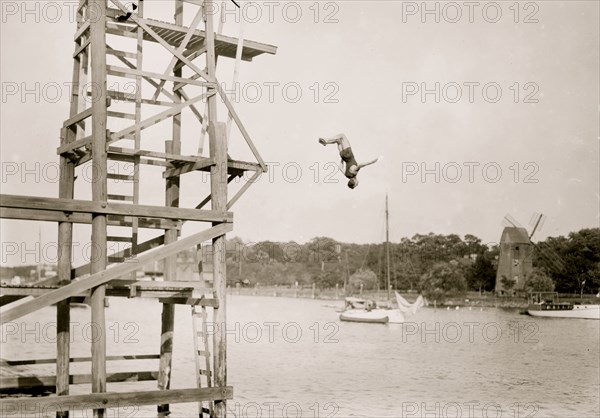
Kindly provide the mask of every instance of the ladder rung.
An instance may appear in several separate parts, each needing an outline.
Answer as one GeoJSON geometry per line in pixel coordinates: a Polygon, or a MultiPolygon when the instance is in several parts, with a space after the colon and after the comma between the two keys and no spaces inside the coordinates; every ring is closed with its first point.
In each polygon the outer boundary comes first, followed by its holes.
{"type": "Polygon", "coordinates": [[[135,53],[124,51],[112,49],[107,49],[105,53],[119,57],[123,57],[133,59],[137,59],[137,54],[135,53]]]}
{"type": "MultiPolygon", "coordinates": [[[[123,37],[135,39],[137,38],[137,34],[128,30],[123,29],[125,28],[130,29],[133,23],[130,20],[125,22],[107,22],[107,26],[106,33],[112,35],[122,36],[123,37]]],[[[127,74],[117,73],[116,76],[127,77],[132,77],[127,74]]]]}
{"type": "Polygon", "coordinates": [[[136,115],[134,114],[122,112],[112,111],[108,111],[107,114],[108,117],[111,117],[125,119],[134,120],[136,119],[136,115]]]}
{"type": "Polygon", "coordinates": [[[123,135],[119,140],[135,140],[135,134],[125,134],[127,135],[123,135]]]}
{"type": "Polygon", "coordinates": [[[121,154],[117,154],[109,151],[108,156],[108,160],[112,161],[127,162],[135,162],[136,157],[135,155],[121,154]]]}
{"type": "Polygon", "coordinates": [[[205,357],[211,354],[206,351],[202,350],[198,350],[198,355],[201,356],[205,357]]]}
{"type": "Polygon", "coordinates": [[[112,194],[108,194],[107,197],[108,200],[127,201],[133,202],[133,196],[125,195],[112,194]]]}
{"type": "Polygon", "coordinates": [[[114,242],[133,242],[133,238],[132,237],[116,236],[107,236],[107,241],[114,242]]]}
{"type": "Polygon", "coordinates": [[[132,175],[123,174],[111,173],[107,173],[107,178],[110,179],[117,180],[132,181],[134,180],[134,176],[132,175]]]}
{"type": "Polygon", "coordinates": [[[211,377],[211,372],[204,370],[198,370],[199,374],[204,376],[211,377]]]}
{"type": "Polygon", "coordinates": [[[123,257],[113,257],[109,256],[108,258],[108,262],[111,263],[121,263],[125,261],[126,259],[123,257]]]}

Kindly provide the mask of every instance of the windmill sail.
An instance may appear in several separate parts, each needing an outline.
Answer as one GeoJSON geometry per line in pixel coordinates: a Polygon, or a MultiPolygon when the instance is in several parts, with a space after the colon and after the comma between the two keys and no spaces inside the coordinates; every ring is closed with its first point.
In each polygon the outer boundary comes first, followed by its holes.
{"type": "Polygon", "coordinates": [[[522,228],[522,226],[512,215],[508,214],[506,214],[503,219],[502,224],[503,226],[508,227],[522,228]]]}

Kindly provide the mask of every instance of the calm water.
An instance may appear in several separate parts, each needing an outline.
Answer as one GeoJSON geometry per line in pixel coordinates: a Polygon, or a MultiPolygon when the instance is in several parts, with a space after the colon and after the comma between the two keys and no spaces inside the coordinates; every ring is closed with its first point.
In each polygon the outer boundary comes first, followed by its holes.
{"type": "MultiPolygon", "coordinates": [[[[429,416],[496,417],[595,417],[599,416],[600,359],[600,322],[591,320],[543,319],[519,315],[517,311],[486,309],[436,310],[424,307],[408,324],[375,325],[339,322],[337,310],[343,303],[316,300],[239,296],[230,296],[228,308],[229,331],[228,350],[229,384],[234,386],[235,399],[228,404],[230,416],[247,417],[268,416],[338,417],[361,416],[372,417],[429,416]]],[[[112,299],[106,316],[109,323],[108,354],[158,354],[160,327],[160,306],[156,301],[112,299]]],[[[18,320],[17,330],[3,328],[2,358],[54,357],[53,307],[18,320]],[[17,345],[22,338],[27,344],[17,345]]],[[[189,307],[181,305],[177,311],[173,376],[173,388],[194,387],[192,331],[189,307]]],[[[74,340],[71,356],[89,356],[89,309],[74,309],[72,316],[74,340]]],[[[156,370],[158,361],[110,362],[108,371],[156,370]]],[[[110,416],[156,417],[153,406],[137,409],[112,410],[110,416]]],[[[156,382],[109,384],[109,391],[154,389],[156,382]]],[[[197,404],[172,405],[173,417],[189,417],[197,413],[197,404]]],[[[73,373],[89,373],[89,365],[77,364],[71,368],[73,373]]],[[[89,387],[80,386],[72,388],[72,393],[84,393],[89,387]]],[[[53,366],[37,369],[53,373],[53,366]]]]}

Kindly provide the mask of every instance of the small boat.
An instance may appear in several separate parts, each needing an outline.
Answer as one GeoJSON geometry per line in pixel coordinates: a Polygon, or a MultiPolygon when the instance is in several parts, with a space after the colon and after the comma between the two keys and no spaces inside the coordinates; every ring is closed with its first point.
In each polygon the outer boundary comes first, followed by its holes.
{"type": "Polygon", "coordinates": [[[391,309],[378,307],[374,301],[367,299],[352,297],[345,298],[345,308],[340,315],[340,320],[350,322],[377,323],[405,323],[405,318],[414,315],[419,308],[424,305],[423,296],[419,296],[415,303],[411,304],[409,303],[397,293],[396,294],[399,305],[399,309],[391,309]]]}
{"type": "Polygon", "coordinates": [[[375,323],[385,324],[389,322],[388,310],[380,309],[373,310],[369,311],[358,309],[354,309],[345,311],[340,314],[340,320],[348,322],[375,323]]]}
{"type": "Polygon", "coordinates": [[[345,300],[345,308],[340,315],[340,320],[348,322],[377,323],[388,323],[390,310],[377,307],[375,302],[369,299],[365,299],[353,297],[347,297],[345,300]]]}
{"type": "Polygon", "coordinates": [[[566,302],[559,302],[557,292],[531,292],[529,296],[529,303],[527,313],[532,316],[539,317],[568,318],[593,319],[600,320],[600,305],[586,304],[574,304],[566,302]]]}

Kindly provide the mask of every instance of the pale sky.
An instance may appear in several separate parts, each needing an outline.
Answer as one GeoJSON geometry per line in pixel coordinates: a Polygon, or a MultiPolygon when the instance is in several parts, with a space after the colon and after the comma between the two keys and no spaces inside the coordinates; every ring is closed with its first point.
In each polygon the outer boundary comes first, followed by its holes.
{"type": "MultiPolygon", "coordinates": [[[[432,14],[422,14],[423,2],[379,1],[305,2],[242,3],[245,38],[278,46],[277,55],[263,55],[241,64],[239,81],[244,95],[234,105],[265,161],[271,163],[271,175],[264,175],[233,208],[235,214],[234,235],[250,241],[268,240],[304,242],[315,236],[328,236],[343,242],[382,242],[385,192],[390,198],[390,240],[395,241],[418,234],[473,234],[490,243],[500,240],[503,216],[509,213],[526,227],[533,212],[545,213],[547,220],[537,240],[599,225],[599,1],[573,1],[501,2],[480,2],[471,10],[462,2],[427,2],[432,14]],[[383,160],[359,172],[360,186],[350,191],[342,174],[332,167],[339,162],[336,148],[318,145],[318,137],[346,133],[359,162],[382,156],[383,160]],[[432,92],[421,98],[422,88],[432,92]],[[293,102],[297,90],[303,95],[293,102]]],[[[59,129],[68,114],[75,24],[69,16],[70,2],[17,2],[2,0],[1,45],[1,128],[2,193],[58,197],[56,170],[58,162],[59,129]],[[25,89],[36,92],[21,96],[25,89]]],[[[31,249],[41,227],[42,243],[56,242],[56,224],[4,220],[0,222],[3,253],[8,242],[31,249]]],[[[182,206],[194,207],[203,197],[201,175],[194,173],[183,178],[182,206]]],[[[165,21],[172,20],[172,1],[146,1],[146,16],[165,21]]],[[[142,204],[161,204],[164,195],[158,183],[142,178],[142,204]]],[[[189,139],[183,153],[192,154],[197,146],[198,122],[183,114],[189,139]]],[[[157,46],[146,50],[145,61],[165,70],[169,61],[157,46]]],[[[218,79],[225,84],[232,81],[233,59],[219,59],[218,79]]],[[[234,128],[229,149],[233,158],[250,158],[234,128]]],[[[3,266],[31,262],[33,258],[3,255],[3,266]]],[[[239,25],[230,18],[223,32],[237,37],[239,25]]],[[[87,240],[90,231],[80,226],[74,239],[87,240]]],[[[184,236],[200,228],[185,225],[184,236]]],[[[162,150],[162,141],[156,141],[152,149],[162,150]]],[[[80,192],[76,197],[87,198],[89,193],[80,192]]]]}

